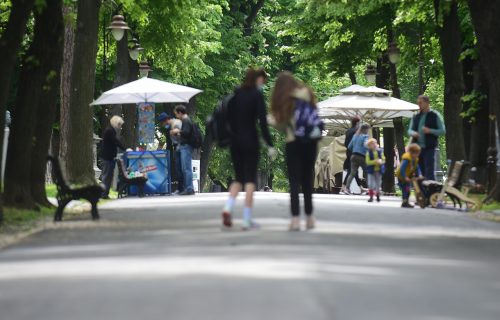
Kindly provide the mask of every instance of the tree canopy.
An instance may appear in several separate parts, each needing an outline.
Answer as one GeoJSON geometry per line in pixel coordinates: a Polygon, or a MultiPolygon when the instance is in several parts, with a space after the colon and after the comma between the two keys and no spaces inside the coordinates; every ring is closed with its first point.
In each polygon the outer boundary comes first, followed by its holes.
{"type": "MultiPolygon", "coordinates": [[[[493,126],[495,110],[488,107],[490,90],[495,84],[483,63],[493,63],[484,47],[478,46],[477,32],[487,31],[471,14],[483,7],[491,8],[492,12],[499,6],[498,1],[483,2],[477,7],[464,0],[433,1],[415,0],[205,0],[105,0],[93,2],[100,18],[90,25],[98,27],[98,32],[91,34],[97,42],[95,73],[88,72],[95,80],[95,86],[84,87],[95,96],[110,88],[120,71],[131,72],[120,81],[137,78],[137,62],[123,60],[123,46],[113,40],[107,29],[114,15],[122,13],[131,29],[127,32],[129,40],[136,38],[144,49],[139,60],[148,61],[153,69],[152,77],[199,88],[204,91],[192,103],[193,117],[203,128],[205,120],[220,100],[238,86],[248,66],[263,66],[270,76],[265,95],[269,97],[277,72],[287,69],[314,89],[319,100],[334,96],[341,88],[351,84],[372,85],[364,77],[365,66],[374,65],[379,70],[390,70],[387,74],[378,73],[378,77],[388,76],[377,82],[399,94],[403,100],[414,102],[419,94],[424,93],[430,97],[432,107],[444,114],[449,133],[448,141],[441,139],[440,147],[443,166],[447,158],[471,160],[476,167],[486,168],[486,144],[479,143],[485,139],[484,128],[493,126]],[[392,41],[399,48],[402,60],[396,65],[388,65],[387,50],[392,41]],[[126,69],[120,69],[123,63],[130,64],[126,69]]],[[[73,70],[66,62],[76,56],[89,58],[86,46],[79,43],[77,19],[80,1],[60,0],[26,0],[18,1],[0,0],[0,45],[11,44],[2,54],[10,58],[1,60],[5,67],[3,86],[9,93],[2,95],[2,106],[16,114],[17,80],[25,66],[35,34],[35,17],[51,5],[62,4],[66,28],[61,87],[65,85],[64,75],[73,70]],[[74,47],[83,48],[84,53],[68,51],[74,45],[66,41],[76,34],[74,47]],[[17,39],[9,26],[17,26],[17,39]]],[[[207,142],[202,151],[209,179],[224,183],[233,176],[227,151],[215,148],[207,142]]],[[[277,190],[287,190],[285,165],[281,157],[273,161],[262,154],[260,168],[277,190]]],[[[63,94],[54,115],[54,128],[65,127],[63,121],[67,115],[67,97],[63,94]]],[[[109,115],[105,109],[96,109],[92,128],[85,128],[100,135],[102,119],[109,115]]],[[[279,153],[284,153],[284,137],[279,131],[272,131],[279,153]]],[[[395,124],[397,142],[405,133],[395,124]]]]}

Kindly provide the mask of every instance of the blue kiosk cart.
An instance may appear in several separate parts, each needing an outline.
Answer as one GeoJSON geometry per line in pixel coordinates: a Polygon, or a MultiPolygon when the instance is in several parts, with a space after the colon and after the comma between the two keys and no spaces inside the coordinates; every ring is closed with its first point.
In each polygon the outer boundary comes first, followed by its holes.
{"type": "MultiPolygon", "coordinates": [[[[169,151],[161,150],[157,151],[134,151],[123,153],[124,162],[131,171],[138,171],[147,175],[148,179],[144,190],[145,194],[159,194],[163,195],[171,193],[171,181],[170,158],[169,151]]],[[[129,195],[137,195],[138,191],[136,186],[130,186],[128,192],[129,195]]]]}

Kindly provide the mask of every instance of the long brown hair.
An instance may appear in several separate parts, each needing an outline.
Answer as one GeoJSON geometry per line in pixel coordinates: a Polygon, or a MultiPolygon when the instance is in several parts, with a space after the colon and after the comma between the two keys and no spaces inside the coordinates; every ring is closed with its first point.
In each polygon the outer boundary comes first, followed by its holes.
{"type": "Polygon", "coordinates": [[[285,71],[279,73],[272,93],[271,102],[271,111],[278,125],[282,125],[286,123],[291,119],[294,109],[294,99],[292,95],[293,91],[300,86],[299,83],[293,76],[290,72],[285,71]]]}
{"type": "Polygon", "coordinates": [[[317,99],[313,89],[311,87],[307,86],[306,87],[309,93],[310,97],[310,101],[309,101],[311,106],[315,109],[317,109],[317,99]]]}

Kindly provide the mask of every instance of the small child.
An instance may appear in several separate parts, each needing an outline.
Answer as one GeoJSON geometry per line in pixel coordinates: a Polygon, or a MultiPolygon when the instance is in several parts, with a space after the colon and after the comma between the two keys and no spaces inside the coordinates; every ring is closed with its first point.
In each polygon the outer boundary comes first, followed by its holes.
{"type": "Polygon", "coordinates": [[[365,156],[367,174],[368,178],[369,198],[368,202],[372,202],[375,194],[377,202],[380,202],[380,191],[382,179],[382,176],[384,172],[385,157],[382,149],[380,149],[375,138],[371,138],[367,141],[366,145],[368,149],[365,156]]]}
{"type": "Polygon", "coordinates": [[[413,177],[418,177],[419,179],[423,179],[421,171],[418,164],[419,157],[421,149],[418,144],[413,143],[408,146],[408,151],[403,154],[401,163],[397,170],[396,174],[399,182],[399,186],[402,191],[402,196],[403,200],[402,205],[403,208],[413,208],[414,206],[409,203],[410,190],[411,186],[411,182],[413,177]]]}

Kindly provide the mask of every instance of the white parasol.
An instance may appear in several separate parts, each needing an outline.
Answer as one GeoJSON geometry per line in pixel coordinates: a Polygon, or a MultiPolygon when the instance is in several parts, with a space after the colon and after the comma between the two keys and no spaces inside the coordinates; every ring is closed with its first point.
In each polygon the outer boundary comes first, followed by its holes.
{"type": "Polygon", "coordinates": [[[365,87],[358,85],[354,85],[341,90],[341,94],[318,103],[319,112],[328,127],[329,124],[338,127],[348,128],[351,124],[348,120],[355,116],[359,116],[363,121],[375,126],[386,126],[390,120],[400,117],[412,117],[413,113],[418,110],[418,106],[400,99],[390,97],[391,91],[375,87],[365,87]]]}
{"type": "Polygon", "coordinates": [[[194,96],[202,91],[198,89],[157,80],[145,77],[138,80],[117,87],[103,93],[98,99],[91,103],[91,105],[131,104],[146,102],[157,103],[187,103],[194,96]]]}

